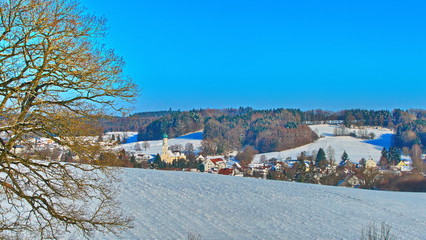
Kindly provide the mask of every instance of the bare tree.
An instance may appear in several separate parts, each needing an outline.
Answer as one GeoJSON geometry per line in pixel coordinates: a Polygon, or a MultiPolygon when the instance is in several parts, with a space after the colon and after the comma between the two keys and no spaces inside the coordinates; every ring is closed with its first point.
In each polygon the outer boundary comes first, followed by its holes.
{"type": "Polygon", "coordinates": [[[268,159],[267,159],[266,155],[262,154],[260,157],[260,163],[264,164],[268,163],[268,159]]]}
{"type": "Polygon", "coordinates": [[[189,142],[190,143],[186,143],[185,146],[185,151],[187,154],[193,152],[194,152],[195,149],[193,143],[189,142]]]}
{"type": "Polygon", "coordinates": [[[328,146],[326,150],[328,161],[329,159],[330,165],[335,165],[335,151],[333,147],[332,146],[328,146]]]}
{"type": "Polygon", "coordinates": [[[143,144],[143,146],[146,152],[147,148],[150,148],[150,145],[148,141],[144,141],[143,144]]]}
{"type": "Polygon", "coordinates": [[[63,232],[76,230],[85,236],[89,235],[92,230],[115,233],[129,226],[130,219],[121,212],[114,197],[114,189],[111,184],[115,179],[110,168],[105,166],[116,160],[114,154],[108,154],[100,160],[99,156],[101,152],[108,152],[101,145],[86,136],[97,136],[102,133],[96,119],[104,112],[118,109],[117,103],[133,99],[136,91],[135,86],[130,80],[123,77],[122,71],[123,61],[110,50],[104,49],[99,43],[99,39],[104,33],[104,20],[87,14],[76,1],[68,0],[47,1],[43,0],[9,0],[0,2],[0,137],[0,209],[0,238],[24,238],[28,239],[59,238],[63,232]],[[44,160],[40,157],[34,144],[27,144],[35,137],[42,137],[50,139],[74,154],[79,163],[68,163],[44,160]],[[24,155],[13,151],[13,146],[25,143],[28,148],[24,155]]]}
{"type": "Polygon", "coordinates": [[[376,224],[377,223],[372,223],[362,229],[361,236],[360,240],[393,240],[397,238],[391,233],[392,227],[388,224],[382,222],[380,229],[379,228],[376,224]]]}
{"type": "Polygon", "coordinates": [[[173,152],[182,152],[183,150],[183,146],[180,144],[176,144],[169,146],[169,149],[173,152]]]}
{"type": "Polygon", "coordinates": [[[134,150],[137,151],[141,151],[142,150],[141,145],[140,143],[136,143],[134,146],[134,150]]]}
{"type": "Polygon", "coordinates": [[[212,155],[216,154],[217,150],[217,144],[213,141],[209,139],[203,139],[201,143],[201,151],[203,156],[212,155]]]}
{"type": "Polygon", "coordinates": [[[251,146],[247,146],[243,151],[238,153],[235,157],[236,160],[240,162],[241,165],[245,166],[249,165],[252,161],[254,156],[255,155],[259,152],[252,147],[251,146]]]}
{"type": "Polygon", "coordinates": [[[421,157],[422,152],[421,148],[418,144],[414,144],[411,148],[410,152],[410,156],[412,161],[412,164],[415,170],[419,172],[423,172],[425,169],[425,167],[423,161],[421,157]]]}

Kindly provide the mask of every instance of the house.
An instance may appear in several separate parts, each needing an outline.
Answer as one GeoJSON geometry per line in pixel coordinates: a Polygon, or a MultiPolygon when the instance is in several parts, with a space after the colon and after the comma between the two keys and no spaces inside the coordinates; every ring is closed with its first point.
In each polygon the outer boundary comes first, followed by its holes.
{"type": "MultiPolygon", "coordinates": [[[[298,160],[290,159],[286,159],[286,161],[285,159],[283,163],[282,161],[282,166],[285,168],[292,168],[297,162],[297,164],[301,162],[298,160]]],[[[310,161],[308,160],[304,160],[305,165],[306,169],[305,171],[309,171],[310,163],[310,161]]]]}
{"type": "Polygon", "coordinates": [[[154,158],[155,157],[149,154],[137,154],[135,158],[136,162],[140,163],[144,161],[148,161],[154,158]]]}
{"type": "Polygon", "coordinates": [[[258,177],[265,179],[266,179],[266,177],[270,169],[269,167],[265,166],[259,166],[261,167],[257,167],[253,169],[253,176],[258,177]]]}
{"type": "Polygon", "coordinates": [[[377,163],[371,158],[370,158],[366,161],[365,166],[367,168],[375,168],[377,167],[377,163]]]}
{"type": "Polygon", "coordinates": [[[339,164],[340,167],[351,168],[355,166],[356,165],[348,160],[343,161],[343,159],[339,164]]]}
{"type": "Polygon", "coordinates": [[[226,168],[226,162],[221,158],[208,159],[210,158],[206,159],[205,159],[203,163],[204,167],[204,171],[206,172],[210,172],[212,169],[217,170],[217,171],[221,169],[226,168]]]}
{"type": "Polygon", "coordinates": [[[288,166],[282,162],[276,162],[275,167],[274,165],[274,170],[283,170],[288,166]]]}
{"type": "Polygon", "coordinates": [[[360,187],[361,183],[362,180],[354,174],[349,174],[346,178],[340,181],[337,185],[338,186],[349,187],[356,188],[360,187]]]}
{"type": "Polygon", "coordinates": [[[247,168],[246,167],[242,167],[238,162],[236,164],[235,162],[232,166],[232,167],[234,170],[234,176],[244,176],[244,172],[245,173],[247,172],[247,168]]]}
{"type": "Polygon", "coordinates": [[[215,164],[209,159],[205,159],[204,163],[203,161],[204,171],[207,172],[208,172],[215,167],[215,164]]]}
{"type": "Polygon", "coordinates": [[[411,166],[409,161],[403,161],[405,160],[401,161],[396,165],[396,168],[402,172],[410,172],[412,170],[412,166],[411,166]]]}
{"type": "Polygon", "coordinates": [[[195,159],[198,161],[203,161],[201,162],[205,161],[205,157],[204,157],[201,155],[200,155],[195,159]]]}
{"type": "Polygon", "coordinates": [[[219,170],[225,168],[226,168],[226,164],[225,160],[224,160],[221,158],[213,158],[215,159],[210,159],[210,161],[215,165],[215,169],[216,168],[219,170]]]}

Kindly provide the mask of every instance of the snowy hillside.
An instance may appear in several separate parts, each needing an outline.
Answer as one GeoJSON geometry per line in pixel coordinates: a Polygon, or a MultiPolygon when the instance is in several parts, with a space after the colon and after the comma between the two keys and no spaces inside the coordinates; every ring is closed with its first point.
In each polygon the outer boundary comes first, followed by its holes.
{"type": "MultiPolygon", "coordinates": [[[[358,163],[361,158],[367,159],[371,157],[377,162],[380,158],[383,147],[390,148],[392,131],[387,129],[367,129],[368,132],[373,132],[376,137],[372,140],[367,140],[355,138],[347,136],[333,136],[333,130],[338,126],[330,125],[310,125],[311,129],[323,137],[312,143],[296,148],[278,152],[264,153],[268,160],[269,159],[274,157],[280,159],[285,159],[289,157],[295,160],[302,151],[306,151],[309,155],[313,151],[318,151],[319,147],[325,149],[330,145],[335,151],[336,162],[338,163],[344,151],[347,152],[351,161],[358,163]]],[[[262,154],[255,155],[254,163],[259,161],[262,154]]],[[[349,129],[350,132],[358,130],[355,129],[349,129]]]]}
{"type": "MultiPolygon", "coordinates": [[[[392,233],[402,239],[426,239],[426,211],[425,207],[426,193],[413,193],[374,191],[297,183],[233,177],[200,173],[174,172],[134,169],[124,169],[121,173],[123,181],[119,185],[122,192],[120,196],[124,209],[135,216],[135,227],[122,234],[121,239],[187,239],[187,232],[200,234],[203,239],[359,239],[362,228],[372,222],[380,223],[385,222],[392,225],[392,233]]],[[[105,239],[105,236],[96,236],[95,239],[105,239]]]]}
{"type": "MultiPolygon", "coordinates": [[[[199,148],[201,146],[202,136],[202,132],[196,132],[194,133],[188,134],[177,138],[173,138],[168,141],[169,146],[173,145],[178,144],[182,145],[184,148],[187,143],[192,143],[195,149],[199,148]]],[[[145,150],[140,151],[137,153],[144,154],[150,154],[154,155],[158,153],[161,153],[162,149],[162,140],[159,140],[155,141],[148,141],[150,147],[145,150]]],[[[134,151],[136,143],[137,144],[142,144],[143,142],[141,141],[137,142],[137,133],[134,133],[134,135],[128,135],[131,137],[126,141],[129,143],[119,145],[118,147],[121,148],[125,149],[126,151],[130,152],[134,151]]]]}

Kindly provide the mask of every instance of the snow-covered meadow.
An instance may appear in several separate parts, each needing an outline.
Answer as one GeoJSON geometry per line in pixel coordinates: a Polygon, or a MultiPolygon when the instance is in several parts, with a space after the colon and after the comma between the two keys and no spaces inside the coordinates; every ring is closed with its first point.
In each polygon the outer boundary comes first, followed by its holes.
{"type": "MultiPolygon", "coordinates": [[[[118,148],[122,148],[129,152],[135,151],[136,143],[143,149],[137,152],[143,154],[149,154],[154,155],[158,153],[161,153],[162,149],[162,145],[163,141],[161,140],[152,141],[148,141],[149,147],[145,150],[143,146],[143,141],[138,142],[136,137],[138,132],[128,135],[127,143],[118,145],[118,148]]],[[[187,143],[192,143],[195,149],[197,149],[201,146],[202,136],[202,132],[194,132],[196,133],[191,133],[180,137],[168,139],[168,144],[169,146],[177,144],[181,144],[184,148],[187,143]]]]}
{"type": "MultiPolygon", "coordinates": [[[[426,239],[426,209],[423,205],[426,201],[426,193],[387,192],[344,188],[298,183],[234,177],[202,173],[173,172],[153,170],[131,169],[123,169],[120,174],[123,181],[117,185],[122,189],[119,198],[125,211],[135,216],[134,227],[121,235],[119,239],[187,239],[188,232],[201,235],[201,239],[359,239],[362,228],[371,223],[386,222],[392,226],[391,232],[399,239],[426,239]]],[[[116,239],[116,236],[95,235],[94,239],[116,239]]]]}
{"type": "MultiPolygon", "coordinates": [[[[271,158],[284,159],[288,157],[295,160],[300,153],[304,151],[309,154],[313,151],[318,151],[319,148],[326,150],[329,145],[335,150],[335,157],[338,164],[344,151],[348,153],[350,160],[357,163],[363,158],[367,159],[372,158],[377,162],[380,158],[383,147],[389,148],[391,143],[392,131],[388,129],[382,129],[368,128],[367,131],[375,133],[375,139],[371,140],[360,139],[347,136],[333,136],[334,129],[339,126],[329,125],[310,125],[311,129],[323,137],[312,143],[300,147],[279,152],[264,153],[268,160],[271,158]]],[[[255,164],[259,161],[262,154],[257,154],[254,159],[255,164]]],[[[350,132],[360,130],[358,129],[348,129],[350,132]]]]}

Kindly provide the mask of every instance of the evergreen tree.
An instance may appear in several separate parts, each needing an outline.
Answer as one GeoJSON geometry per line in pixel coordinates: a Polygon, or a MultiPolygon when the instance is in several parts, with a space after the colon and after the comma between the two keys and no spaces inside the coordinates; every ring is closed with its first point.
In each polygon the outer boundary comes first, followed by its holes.
{"type": "Polygon", "coordinates": [[[136,161],[136,157],[132,154],[130,158],[130,161],[134,168],[135,167],[139,167],[136,165],[138,165],[136,161]]]}
{"type": "Polygon", "coordinates": [[[319,167],[321,165],[325,165],[324,162],[325,160],[326,162],[326,156],[325,151],[321,148],[320,147],[316,156],[315,162],[315,166],[319,167]]]}
{"type": "Polygon", "coordinates": [[[388,152],[388,158],[389,164],[393,165],[397,165],[401,160],[401,152],[399,148],[394,146],[391,146],[388,152]]]}
{"type": "Polygon", "coordinates": [[[306,168],[305,161],[301,156],[298,160],[296,168],[296,173],[295,180],[298,182],[305,182],[306,168]]]}
{"type": "Polygon", "coordinates": [[[151,166],[152,169],[158,169],[163,166],[161,158],[159,154],[157,154],[152,163],[151,166]]]}
{"type": "Polygon", "coordinates": [[[200,161],[200,162],[197,167],[197,168],[200,172],[204,172],[205,170],[204,164],[200,161]]]}
{"type": "Polygon", "coordinates": [[[381,152],[381,156],[386,158],[387,160],[388,156],[388,153],[385,147],[384,146],[381,152]]]}
{"type": "Polygon", "coordinates": [[[381,152],[381,155],[378,165],[382,167],[387,167],[389,163],[388,158],[388,152],[384,146],[381,152]]]}
{"type": "Polygon", "coordinates": [[[366,160],[367,159],[363,158],[359,161],[359,165],[361,168],[365,168],[366,166],[366,160]]]}
{"type": "Polygon", "coordinates": [[[347,153],[346,152],[345,150],[341,157],[341,161],[339,165],[341,165],[348,161],[349,161],[349,157],[347,153]]]}

